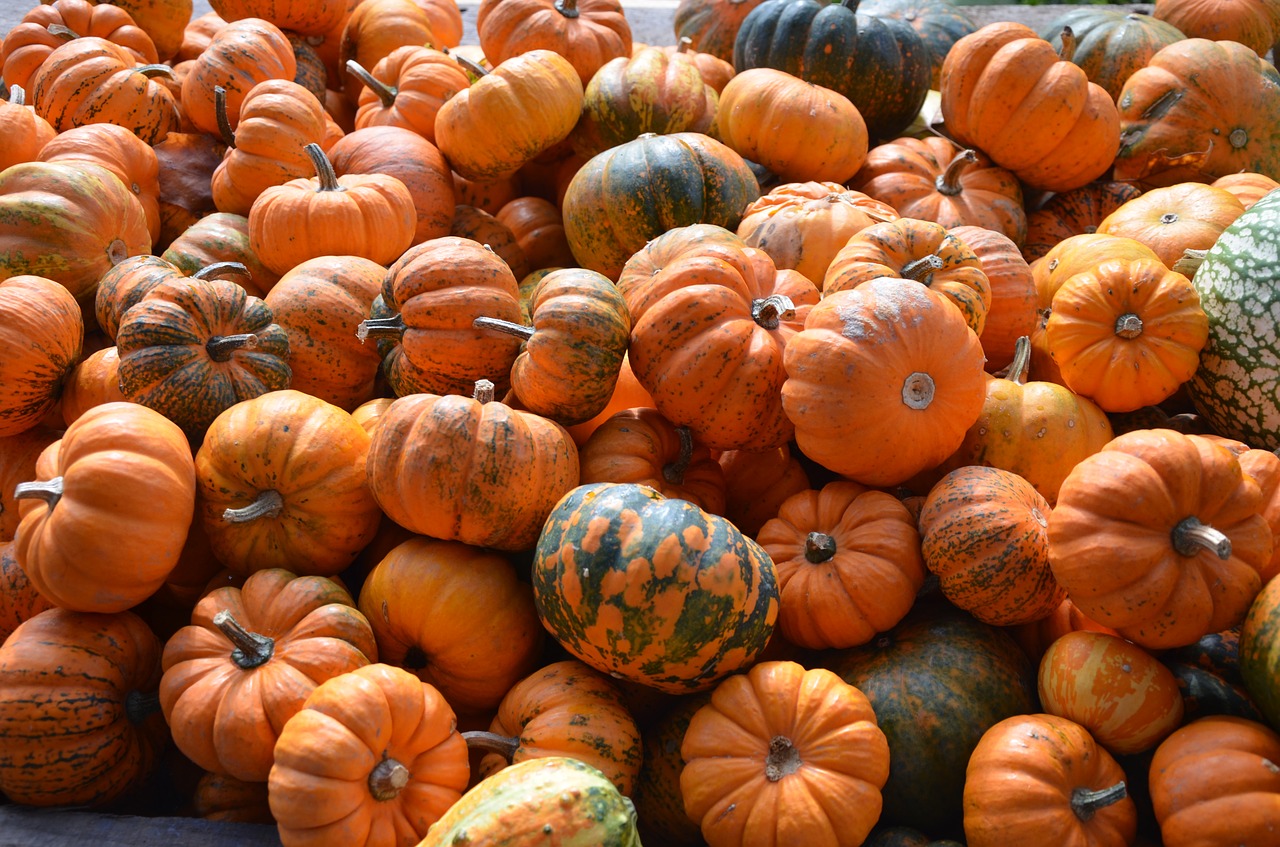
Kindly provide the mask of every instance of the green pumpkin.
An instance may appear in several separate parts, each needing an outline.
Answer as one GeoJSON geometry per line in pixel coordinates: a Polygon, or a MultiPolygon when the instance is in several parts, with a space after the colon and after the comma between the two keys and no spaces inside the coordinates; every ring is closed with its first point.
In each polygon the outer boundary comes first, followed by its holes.
{"type": "Polygon", "coordinates": [[[1239,662],[1240,626],[1223,632],[1208,634],[1192,644],[1162,653],[1159,658],[1171,671],[1178,683],[1184,702],[1184,724],[1208,715],[1230,715],[1257,721],[1265,720],[1244,688],[1239,662]]]}
{"type": "Polygon", "coordinates": [[[573,255],[582,267],[597,271],[616,281],[626,261],[647,242],[673,228],[706,222],[735,231],[745,207],[761,195],[756,177],[741,156],[722,143],[698,132],[683,132],[664,135],[648,134],[602,152],[586,162],[569,182],[562,204],[566,236],[573,255]]]}
{"type": "Polygon", "coordinates": [[[549,515],[533,554],[532,581],[536,609],[545,628],[570,653],[605,673],[671,693],[685,693],[712,688],[720,678],[749,667],[765,647],[774,628],[778,610],[778,591],[773,561],[757,543],[743,535],[725,518],[707,513],[688,501],[665,498],[650,487],[633,484],[598,483],[576,487],[562,498],[549,515]]]}
{"type": "Polygon", "coordinates": [[[950,0],[863,0],[858,7],[859,11],[872,17],[897,19],[906,22],[918,33],[928,49],[931,59],[931,88],[938,89],[942,64],[951,47],[961,38],[976,31],[977,27],[973,19],[950,0]]]}
{"type": "Polygon", "coordinates": [[[858,0],[824,3],[813,0],[767,0],[746,16],[735,40],[733,64],[738,73],[751,68],[768,67],[784,71],[813,84],[842,93],[858,108],[872,140],[894,139],[913,121],[925,101],[931,82],[931,53],[921,38],[906,21],[858,14],[858,0]]]}
{"type": "Polygon", "coordinates": [[[890,776],[882,792],[884,803],[880,824],[910,826],[935,836],[960,831],[963,789],[969,756],[986,730],[1004,718],[1037,712],[1035,673],[1024,653],[1009,635],[939,601],[921,599],[901,624],[864,646],[828,654],[823,664],[868,696],[890,747],[890,776]]]}
{"type": "Polygon", "coordinates": [[[1133,72],[1145,66],[1151,57],[1163,47],[1186,38],[1184,34],[1171,24],[1147,15],[1104,7],[1086,6],[1066,12],[1041,30],[1041,36],[1061,51],[1063,27],[1071,27],[1075,40],[1074,51],[1067,58],[1085,71],[1088,79],[1104,88],[1117,101],[1124,83],[1133,72]]]}
{"type": "Polygon", "coordinates": [[[190,226],[175,239],[161,257],[176,266],[186,275],[191,276],[203,268],[219,262],[240,262],[248,270],[248,278],[237,280],[252,296],[264,297],[280,276],[267,269],[259,260],[249,245],[247,218],[236,214],[219,212],[205,216],[190,226]]]}
{"type": "Polygon", "coordinates": [[[1246,689],[1271,727],[1280,731],[1280,578],[1273,578],[1262,590],[1252,604],[1242,628],[1239,657],[1240,670],[1246,689]]]}

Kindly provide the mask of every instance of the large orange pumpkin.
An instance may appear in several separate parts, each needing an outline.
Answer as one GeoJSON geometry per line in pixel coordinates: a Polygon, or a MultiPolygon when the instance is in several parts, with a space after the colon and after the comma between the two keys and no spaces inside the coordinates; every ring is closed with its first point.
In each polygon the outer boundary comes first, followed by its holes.
{"type": "Polygon", "coordinates": [[[84,328],[79,306],[65,287],[42,277],[23,275],[0,281],[0,438],[17,435],[37,426],[58,401],[64,382],[80,357],[84,328]]]}

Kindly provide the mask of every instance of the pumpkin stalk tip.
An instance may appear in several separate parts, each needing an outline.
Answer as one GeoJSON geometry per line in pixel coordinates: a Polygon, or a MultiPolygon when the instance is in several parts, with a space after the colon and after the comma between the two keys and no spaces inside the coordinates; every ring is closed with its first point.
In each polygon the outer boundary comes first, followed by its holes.
{"type": "Polygon", "coordinates": [[[1114,331],[1116,336],[1126,339],[1133,339],[1142,335],[1144,326],[1141,317],[1134,313],[1126,313],[1117,318],[1114,331]]]}
{"type": "Polygon", "coordinates": [[[268,489],[261,492],[253,502],[246,506],[237,509],[229,508],[225,509],[222,515],[223,520],[232,523],[247,523],[262,518],[273,518],[277,516],[283,511],[284,503],[282,495],[274,489],[268,489]]]}
{"type": "Polygon", "coordinates": [[[492,381],[485,379],[475,381],[473,395],[473,399],[482,404],[493,402],[495,398],[495,385],[492,381]]]}
{"type": "Polygon", "coordinates": [[[333,167],[320,144],[312,142],[305,145],[304,149],[315,168],[319,184],[317,192],[342,191],[346,190],[339,182],[333,167]]]}
{"type": "Polygon", "coordinates": [[[459,54],[452,53],[448,54],[466,71],[473,76],[477,78],[482,78],[490,72],[481,65],[468,57],[459,54]]]}
{"type": "Polygon", "coordinates": [[[45,29],[49,34],[66,41],[70,41],[82,37],[69,27],[63,24],[51,23],[46,25],[45,29]]]}
{"type": "Polygon", "coordinates": [[[1016,340],[1013,359],[1007,369],[1005,378],[1019,385],[1025,385],[1028,379],[1029,373],[1031,346],[1029,336],[1023,335],[1016,340]]]}
{"type": "Polygon", "coordinates": [[[395,759],[387,757],[384,752],[384,757],[370,773],[368,780],[368,784],[371,795],[377,800],[384,801],[394,799],[409,783],[411,774],[408,768],[403,764],[395,759]]]}
{"type": "Polygon", "coordinates": [[[790,739],[781,735],[772,737],[769,746],[769,750],[765,763],[765,776],[771,782],[778,782],[784,777],[798,771],[803,764],[798,750],[790,739]]]}
{"type": "Polygon", "coordinates": [[[25,499],[40,499],[44,501],[49,509],[53,509],[60,500],[64,492],[63,485],[63,478],[59,476],[47,481],[36,481],[19,483],[15,489],[13,497],[18,500],[25,499]]]}
{"type": "Polygon", "coordinates": [[[1203,523],[1194,515],[1181,520],[1172,531],[1172,546],[1177,553],[1183,556],[1194,557],[1203,551],[1210,551],[1224,561],[1232,556],[1232,546],[1230,538],[1220,531],[1203,523]]]}
{"type": "Polygon", "coordinates": [[[376,94],[381,102],[383,108],[390,109],[395,105],[398,90],[385,84],[372,75],[369,71],[353,59],[349,59],[346,64],[347,71],[355,76],[366,86],[376,94]]]}
{"type": "Polygon", "coordinates": [[[244,629],[228,610],[223,609],[214,615],[212,623],[234,646],[230,658],[241,670],[250,670],[268,662],[274,654],[274,639],[244,629]]]}
{"type": "Polygon", "coordinates": [[[945,196],[957,196],[962,192],[963,188],[961,181],[962,174],[969,166],[977,162],[977,152],[972,149],[963,149],[948,164],[942,173],[935,178],[935,189],[945,196]]]}
{"type": "Polygon", "coordinates": [[[929,254],[906,264],[902,269],[901,274],[902,278],[929,285],[933,273],[942,269],[945,263],[941,257],[935,254],[929,254]]]}
{"type": "Polygon", "coordinates": [[[663,467],[663,477],[666,482],[673,485],[683,485],[686,472],[692,460],[693,452],[693,439],[691,430],[686,426],[682,425],[675,428],[680,442],[679,452],[676,459],[663,467]]]}
{"type": "Polygon", "coordinates": [[[566,18],[576,18],[580,16],[577,0],[556,0],[553,7],[566,18]]]}
{"type": "Polygon", "coordinates": [[[210,264],[201,268],[191,275],[191,278],[203,280],[224,279],[230,276],[236,276],[251,280],[251,273],[243,263],[232,261],[223,261],[210,264]]]}
{"type": "Polygon", "coordinates": [[[369,338],[399,338],[403,335],[407,328],[401,315],[397,314],[393,316],[384,318],[371,318],[363,321],[358,325],[356,335],[361,342],[365,342],[369,338]]]}
{"type": "Polygon", "coordinates": [[[490,753],[495,753],[501,756],[510,764],[519,746],[519,738],[507,736],[498,733],[477,730],[464,732],[460,735],[466,743],[469,749],[475,749],[490,753]]]}
{"type": "Polygon", "coordinates": [[[216,122],[222,142],[230,149],[235,149],[235,132],[231,125],[228,112],[227,97],[225,88],[221,86],[214,86],[214,109],[216,122]]]}
{"type": "Polygon", "coordinates": [[[481,316],[473,319],[473,327],[477,329],[487,329],[518,337],[528,341],[534,334],[534,328],[499,319],[481,316]]]}
{"type": "Polygon", "coordinates": [[[837,544],[833,537],[825,533],[813,531],[806,537],[804,554],[807,561],[813,564],[820,564],[832,559],[837,552],[837,544]]]}
{"type": "Polygon", "coordinates": [[[907,377],[903,384],[902,393],[902,402],[909,408],[915,410],[924,410],[932,403],[936,389],[935,382],[929,374],[922,372],[914,372],[907,377]]]}
{"type": "Polygon", "coordinates": [[[774,294],[753,301],[751,307],[752,318],[761,327],[770,330],[777,329],[783,321],[795,319],[796,310],[793,301],[785,295],[779,294],[774,294]]]}
{"type": "Polygon", "coordinates": [[[26,104],[25,95],[25,91],[20,85],[14,84],[9,90],[7,97],[7,101],[13,105],[22,106],[26,104]]]}
{"type": "Polygon", "coordinates": [[[1093,790],[1080,787],[1073,789],[1070,802],[1073,811],[1079,820],[1087,822],[1092,819],[1099,810],[1125,799],[1128,795],[1125,781],[1121,781],[1115,785],[1101,790],[1093,790]]]}
{"type": "Polygon", "coordinates": [[[231,335],[211,337],[206,344],[206,351],[212,361],[221,363],[229,361],[233,353],[238,350],[256,348],[258,341],[257,335],[250,333],[240,333],[231,335]]]}

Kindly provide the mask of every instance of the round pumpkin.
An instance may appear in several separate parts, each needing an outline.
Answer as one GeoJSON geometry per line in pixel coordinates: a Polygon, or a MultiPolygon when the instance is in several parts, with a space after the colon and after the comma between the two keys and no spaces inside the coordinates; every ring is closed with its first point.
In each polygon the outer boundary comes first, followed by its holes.
{"type": "Polygon", "coordinates": [[[1068,28],[1073,45],[1071,61],[1083,69],[1090,80],[1105,89],[1114,100],[1119,100],[1124,83],[1133,72],[1146,66],[1153,55],[1163,47],[1194,34],[1185,32],[1160,17],[1106,7],[1072,9],[1059,16],[1041,30],[1041,35],[1058,49],[1064,42],[1063,28],[1068,28]]]}
{"type": "Polygon", "coordinates": [[[583,86],[587,85],[598,70],[608,61],[632,53],[632,32],[621,3],[617,0],[483,0],[477,13],[476,30],[482,52],[495,66],[512,57],[536,50],[552,51],[567,59],[576,71],[583,86]]]}
{"type": "Polygon", "coordinates": [[[37,426],[57,403],[65,381],[80,358],[84,329],[80,308],[65,286],[38,276],[21,275],[0,281],[0,438],[18,435],[37,426]]]}

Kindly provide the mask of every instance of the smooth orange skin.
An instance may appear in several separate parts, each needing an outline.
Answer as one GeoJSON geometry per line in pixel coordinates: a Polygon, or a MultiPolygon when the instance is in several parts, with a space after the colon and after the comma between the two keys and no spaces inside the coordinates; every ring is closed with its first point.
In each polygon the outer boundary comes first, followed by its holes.
{"type": "Polygon", "coordinates": [[[1216,242],[1223,230],[1245,211],[1240,200],[1226,190],[1194,181],[1151,190],[1128,201],[1109,215],[1099,224],[1097,232],[1131,238],[1149,246],[1165,266],[1172,268],[1188,249],[1207,250],[1216,242]]]}
{"type": "Polygon", "coordinates": [[[11,86],[10,100],[0,101],[0,137],[6,138],[6,144],[0,152],[0,171],[17,164],[36,160],[44,146],[57,135],[57,131],[42,117],[35,112],[34,106],[18,103],[11,86]]]}
{"type": "Polygon", "coordinates": [[[993,373],[1007,367],[1013,359],[1018,337],[1030,334],[1036,322],[1034,277],[1029,264],[1009,237],[986,227],[963,225],[950,228],[949,232],[968,246],[977,256],[991,288],[991,304],[979,337],[987,359],[986,370],[993,373]]]}
{"type": "Polygon", "coordinates": [[[80,37],[95,37],[107,40],[126,50],[137,64],[152,64],[159,61],[156,46],[146,31],[137,25],[133,16],[120,5],[106,3],[98,4],[84,0],[56,0],[31,8],[3,38],[3,45],[0,49],[0,75],[11,89],[15,84],[31,92],[30,81],[46,58],[65,42],[63,38],[48,31],[50,25],[65,26],[80,37]]]}
{"type": "Polygon", "coordinates": [[[119,384],[119,357],[117,348],[113,346],[94,352],[80,361],[68,376],[61,398],[60,409],[63,421],[69,426],[90,408],[109,402],[122,402],[126,400],[119,384]]]}
{"type": "Polygon", "coordinates": [[[579,448],[583,446],[597,428],[616,414],[626,409],[645,407],[655,408],[653,399],[636,378],[631,368],[628,355],[624,354],[623,360],[614,389],[609,401],[597,415],[585,422],[568,427],[567,430],[579,448]]]}
{"type": "Polygon", "coordinates": [[[127,129],[112,123],[95,123],[72,128],[60,133],[40,150],[38,160],[46,162],[87,162],[101,165],[116,174],[124,185],[137,197],[145,212],[153,242],[158,242],[161,230],[159,170],[159,161],[153,148],[127,129]]]}
{"type": "Polygon", "coordinates": [[[375,78],[394,92],[390,103],[386,102],[375,89],[366,85],[361,92],[354,122],[355,129],[377,126],[396,126],[410,130],[435,144],[435,120],[440,107],[448,100],[469,87],[470,81],[458,63],[437,48],[407,45],[397,48],[368,70],[375,78]]]}
{"type": "Polygon", "coordinates": [[[37,426],[59,400],[64,382],[80,357],[85,332],[79,305],[64,286],[43,277],[24,275],[0,280],[0,438],[18,435],[37,426]]]}
{"type": "Polygon", "coordinates": [[[586,86],[599,68],[613,58],[630,55],[632,51],[632,33],[620,0],[577,0],[575,16],[565,15],[556,8],[554,0],[483,0],[477,13],[476,28],[482,52],[495,66],[514,56],[540,49],[552,51],[566,58],[577,72],[582,85],[586,86]]]}
{"type": "Polygon", "coordinates": [[[727,497],[725,516],[748,536],[755,538],[766,521],[778,515],[783,502],[793,495],[809,489],[810,485],[807,472],[788,444],[767,451],[741,450],[720,452],[718,459],[724,473],[727,497]]]}
{"type": "Polygon", "coordinates": [[[297,72],[297,61],[289,41],[278,26],[259,18],[245,18],[228,24],[215,34],[210,44],[200,55],[182,83],[182,99],[184,119],[202,132],[216,136],[220,135],[215,110],[215,86],[226,90],[228,120],[233,130],[239,125],[241,103],[255,85],[267,79],[293,80],[297,72]]]}
{"type": "Polygon", "coordinates": [[[1244,172],[1222,176],[1212,182],[1212,187],[1225,189],[1235,195],[1241,202],[1246,210],[1250,208],[1258,200],[1276,188],[1280,188],[1280,182],[1264,174],[1244,172]]]}

